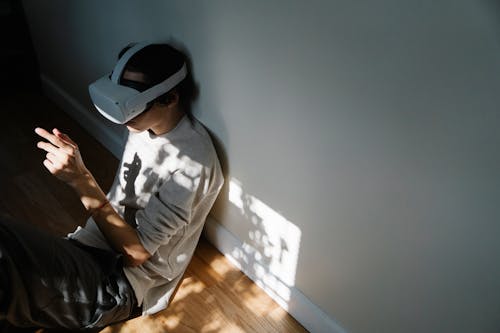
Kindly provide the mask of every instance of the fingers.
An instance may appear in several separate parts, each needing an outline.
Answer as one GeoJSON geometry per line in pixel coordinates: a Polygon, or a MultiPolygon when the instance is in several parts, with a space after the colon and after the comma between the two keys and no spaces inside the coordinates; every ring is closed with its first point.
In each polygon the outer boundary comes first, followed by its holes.
{"type": "Polygon", "coordinates": [[[50,133],[42,128],[36,128],[35,132],[43,138],[48,140],[49,142],[43,141],[37,142],[37,147],[47,152],[46,158],[48,159],[44,163],[45,167],[53,174],[58,170],[67,166],[70,160],[77,152],[77,146],[73,144],[71,139],[57,129],[53,129],[53,134],[50,133]]]}
{"type": "Polygon", "coordinates": [[[59,148],[49,143],[44,141],[41,141],[37,143],[37,147],[44,150],[49,153],[51,153],[60,157],[62,157],[67,154],[65,152],[61,152],[59,148]]]}
{"type": "Polygon", "coordinates": [[[57,170],[53,165],[48,159],[47,159],[43,161],[43,163],[46,168],[51,174],[55,174],[57,171],[57,170]]]}
{"type": "Polygon", "coordinates": [[[64,167],[54,156],[49,153],[46,158],[43,162],[43,163],[45,167],[51,174],[56,176],[62,172],[64,172],[64,167]]]}
{"type": "Polygon", "coordinates": [[[62,145],[62,141],[54,135],[53,135],[44,129],[42,128],[36,128],[35,131],[35,133],[50,142],[56,146],[58,146],[62,145]]]}
{"type": "Polygon", "coordinates": [[[59,158],[55,155],[52,153],[48,153],[46,154],[46,158],[55,168],[59,168],[58,165],[60,165],[59,158]]]}
{"type": "Polygon", "coordinates": [[[59,171],[65,169],[71,165],[71,157],[66,153],[60,149],[46,142],[40,142],[36,145],[40,148],[47,151],[46,157],[44,164],[51,173],[54,174],[59,171]],[[45,163],[49,162],[50,169],[45,163]]]}
{"type": "Polygon", "coordinates": [[[53,134],[60,138],[60,139],[74,148],[77,148],[77,144],[67,135],[66,134],[61,132],[56,128],[54,128],[52,132],[53,132],[53,134]]]}
{"type": "MultiPolygon", "coordinates": [[[[49,132],[42,128],[37,128],[36,127],[35,132],[37,134],[48,141],[53,145],[60,148],[64,149],[65,151],[69,153],[73,153],[76,146],[71,142],[66,141],[59,136],[54,134],[49,133],[49,132]]],[[[60,135],[64,135],[56,129],[54,129],[54,133],[59,133],[60,135]]]]}

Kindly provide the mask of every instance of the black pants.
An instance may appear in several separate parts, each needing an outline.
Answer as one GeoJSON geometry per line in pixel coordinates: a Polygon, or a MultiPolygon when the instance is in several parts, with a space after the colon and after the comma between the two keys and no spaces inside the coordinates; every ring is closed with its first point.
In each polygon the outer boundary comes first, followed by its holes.
{"type": "Polygon", "coordinates": [[[8,320],[11,324],[21,327],[31,327],[85,329],[104,327],[112,323],[128,319],[137,308],[134,293],[123,272],[121,256],[115,253],[83,245],[76,241],[53,236],[35,227],[0,215],[0,320],[8,320]]]}

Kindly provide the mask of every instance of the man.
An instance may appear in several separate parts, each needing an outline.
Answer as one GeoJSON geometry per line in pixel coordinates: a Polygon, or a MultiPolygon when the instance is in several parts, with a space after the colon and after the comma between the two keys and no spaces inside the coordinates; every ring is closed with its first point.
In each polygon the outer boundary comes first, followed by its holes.
{"type": "Polygon", "coordinates": [[[58,239],[49,235],[37,233],[27,226],[3,219],[0,224],[0,277],[0,313],[17,326],[65,327],[70,328],[95,328],[126,319],[138,308],[147,315],[164,309],[189,262],[198,241],[205,219],[219,192],[223,182],[223,177],[214,147],[206,130],[190,113],[190,103],[194,95],[194,85],[189,70],[187,56],[170,45],[139,43],[123,49],[112,74],[104,77],[89,86],[90,95],[97,109],[108,119],[127,126],[129,135],[118,171],[110,191],[106,196],[84,163],[75,142],[67,135],[54,128],[51,132],[41,128],[34,131],[47,141],[41,141],[36,145],[47,153],[43,163],[49,172],[72,187],[91,216],[83,228],[79,227],[65,239],[58,239]]]}

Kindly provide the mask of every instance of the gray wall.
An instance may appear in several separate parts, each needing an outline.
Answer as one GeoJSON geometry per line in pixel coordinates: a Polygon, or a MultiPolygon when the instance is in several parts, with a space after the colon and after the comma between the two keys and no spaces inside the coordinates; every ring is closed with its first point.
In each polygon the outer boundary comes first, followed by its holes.
{"type": "MultiPolygon", "coordinates": [[[[497,332],[500,328],[500,173],[500,19],[498,2],[454,0],[444,1],[198,1],[24,1],[42,73],[91,111],[86,85],[112,68],[118,50],[130,41],[171,37],[183,42],[192,54],[195,73],[202,90],[195,114],[210,128],[226,150],[229,177],[239,184],[242,198],[262,203],[300,231],[293,244],[284,244],[298,249],[298,258],[290,266],[292,279],[283,278],[286,284],[295,287],[349,332],[497,332]]],[[[217,221],[244,242],[265,252],[265,232],[274,219],[263,220],[248,213],[248,207],[241,208],[237,219],[227,187],[213,215],[217,221]]],[[[256,258],[264,267],[267,261],[256,258]]],[[[270,266],[276,258],[267,258],[270,266]]]]}

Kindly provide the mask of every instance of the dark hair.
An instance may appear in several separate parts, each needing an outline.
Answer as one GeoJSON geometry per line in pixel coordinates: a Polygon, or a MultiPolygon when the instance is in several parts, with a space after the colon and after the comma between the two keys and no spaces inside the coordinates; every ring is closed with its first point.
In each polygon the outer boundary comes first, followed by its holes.
{"type": "MultiPolygon", "coordinates": [[[[191,119],[193,118],[191,108],[192,104],[198,95],[198,89],[192,75],[192,65],[189,57],[186,51],[183,52],[178,49],[168,44],[152,44],[143,48],[134,54],[128,61],[124,70],[139,72],[144,75],[145,82],[138,82],[129,80],[125,80],[121,77],[119,83],[135,89],[141,92],[165,80],[179,70],[185,62],[187,69],[187,75],[184,80],[169,91],[149,103],[148,107],[155,103],[167,103],[171,97],[171,92],[176,91],[179,96],[179,105],[182,111],[191,119]]],[[[129,44],[119,52],[118,59],[122,57],[124,53],[135,44],[129,44]]]]}

